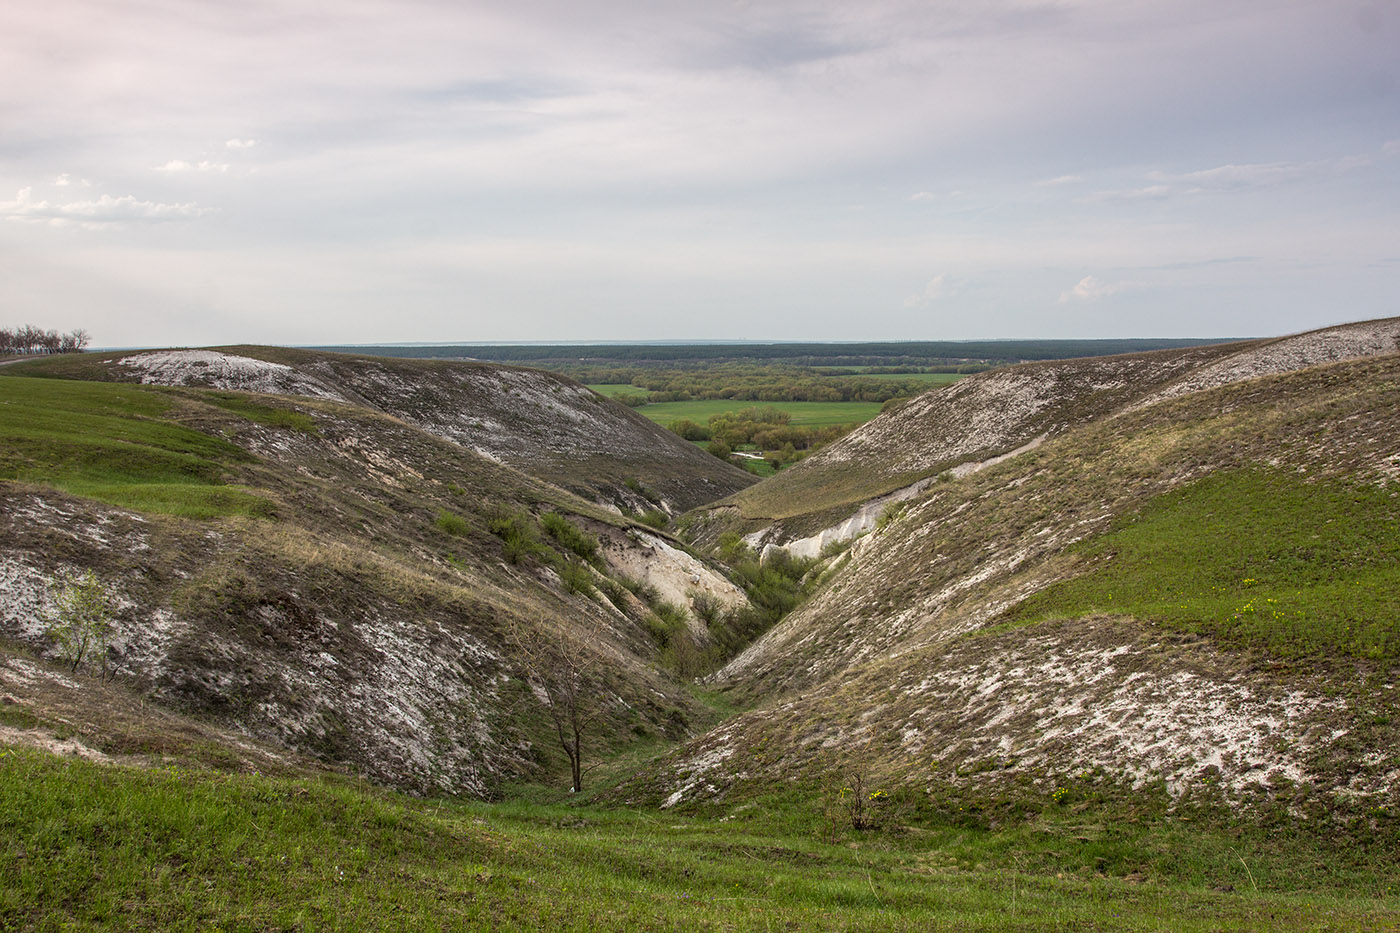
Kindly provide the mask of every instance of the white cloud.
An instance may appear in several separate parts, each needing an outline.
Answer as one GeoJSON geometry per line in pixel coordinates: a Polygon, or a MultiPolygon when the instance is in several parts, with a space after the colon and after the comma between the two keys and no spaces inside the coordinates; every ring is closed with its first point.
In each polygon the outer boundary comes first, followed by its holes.
{"type": "Polygon", "coordinates": [[[225,146],[230,149],[247,149],[252,148],[258,145],[259,140],[253,139],[246,139],[232,138],[225,141],[225,146]]]}
{"type": "Polygon", "coordinates": [[[1390,156],[1400,155],[1400,139],[1396,139],[1388,141],[1383,145],[1382,150],[1385,155],[1390,156]]]}
{"type": "Polygon", "coordinates": [[[1100,281],[1093,276],[1089,275],[1080,280],[1074,287],[1061,293],[1057,303],[1065,304],[1075,300],[1096,301],[1120,292],[1128,288],[1132,287],[1132,283],[1125,282],[1113,283],[1105,283],[1100,281]]]}
{"type": "Polygon", "coordinates": [[[1196,193],[1208,190],[1225,190],[1271,186],[1300,177],[1308,172],[1309,168],[1322,163],[1307,164],[1284,162],[1270,163],[1228,164],[1202,170],[1177,174],[1158,171],[1148,172],[1147,179],[1165,185],[1184,185],[1190,193],[1196,193]]]}
{"type": "Polygon", "coordinates": [[[210,210],[193,203],[173,204],[139,200],[131,195],[120,196],[102,195],[98,199],[60,203],[35,198],[31,187],[18,190],[15,200],[0,203],[0,217],[10,220],[45,223],[55,226],[75,224],[88,228],[98,228],[106,225],[134,222],[158,222],[190,219],[207,214],[210,210]]]}
{"type": "Polygon", "coordinates": [[[1047,179],[1037,182],[1037,186],[1042,187],[1049,187],[1077,183],[1083,180],[1080,175],[1067,174],[1053,178],[1047,179]]]}
{"type": "Polygon", "coordinates": [[[931,192],[925,191],[920,191],[913,194],[909,197],[909,200],[915,202],[934,200],[937,196],[931,192]]]}
{"type": "MultiPolygon", "coordinates": [[[[1158,170],[1148,172],[1144,178],[1151,184],[1135,188],[1115,189],[1097,192],[1088,199],[1094,201],[1120,201],[1159,200],[1178,195],[1198,195],[1268,189],[1307,179],[1341,175],[1374,165],[1376,159],[1370,154],[1362,153],[1308,162],[1232,163],[1189,172],[1175,173],[1158,170]]],[[[1400,140],[1385,143],[1381,151],[1388,155],[1400,150],[1400,140]]]]}
{"type": "Polygon", "coordinates": [[[215,163],[206,160],[194,163],[183,160],[171,160],[162,165],[153,167],[154,171],[177,173],[182,172],[206,172],[225,173],[230,169],[230,165],[225,163],[215,163]]]}
{"type": "Polygon", "coordinates": [[[904,304],[905,308],[915,308],[929,305],[939,300],[947,295],[951,284],[946,273],[939,275],[928,281],[922,292],[912,295],[905,299],[904,304]]]}

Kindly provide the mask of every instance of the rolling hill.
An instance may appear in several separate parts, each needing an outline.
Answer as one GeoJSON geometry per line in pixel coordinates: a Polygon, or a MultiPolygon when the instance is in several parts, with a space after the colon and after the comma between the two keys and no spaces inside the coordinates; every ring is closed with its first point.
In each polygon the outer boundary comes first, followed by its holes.
{"type": "Polygon", "coordinates": [[[765,789],[859,770],[882,788],[906,790],[947,817],[978,811],[984,820],[1072,801],[1153,800],[1168,808],[1206,801],[1316,819],[1373,820],[1400,802],[1395,668],[1400,652],[1400,362],[1394,318],[1264,342],[1100,360],[1037,364],[990,373],[914,400],[790,471],[701,512],[700,521],[741,529],[772,520],[752,541],[772,547],[829,519],[831,501],[845,508],[914,480],[912,491],[872,512],[864,533],[828,545],[818,569],[826,581],[811,599],[717,673],[714,681],[756,707],[673,752],[632,784],[624,799],[676,805],[695,800],[733,809],[765,789]]]}
{"type": "Polygon", "coordinates": [[[396,359],[266,347],[232,347],[201,350],[172,350],[84,355],[80,358],[56,358],[25,366],[31,374],[279,394],[338,400],[394,417],[587,498],[638,512],[656,508],[674,514],[729,494],[755,481],[750,474],[707,455],[624,406],[612,402],[563,377],[544,371],[484,363],[396,359]]]}

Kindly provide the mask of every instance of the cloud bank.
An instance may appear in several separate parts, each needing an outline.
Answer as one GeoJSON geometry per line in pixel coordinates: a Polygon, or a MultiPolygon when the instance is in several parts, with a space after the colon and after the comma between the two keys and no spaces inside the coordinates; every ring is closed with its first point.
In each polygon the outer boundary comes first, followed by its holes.
{"type": "Polygon", "coordinates": [[[21,192],[0,206],[0,268],[14,315],[94,332],[99,343],[262,341],[725,338],[828,339],[1267,333],[1395,312],[1400,286],[1389,273],[1400,212],[1400,7],[1367,0],[1254,0],[1242,5],[1193,0],[1035,0],[682,2],[365,0],[193,5],[172,0],[61,0],[0,5],[7,52],[0,60],[0,190],[21,192]]]}

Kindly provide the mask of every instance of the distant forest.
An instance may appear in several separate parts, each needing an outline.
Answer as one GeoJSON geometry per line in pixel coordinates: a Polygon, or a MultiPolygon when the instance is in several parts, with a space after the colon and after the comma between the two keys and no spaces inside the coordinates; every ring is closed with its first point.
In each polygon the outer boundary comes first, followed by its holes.
{"type": "Polygon", "coordinates": [[[997,365],[1030,361],[1124,354],[1218,343],[1232,338],[1194,339],[1137,339],[928,341],[849,343],[543,345],[318,346],[310,349],[405,358],[470,359],[543,366],[615,363],[674,366],[679,363],[711,364],[725,361],[780,362],[798,366],[891,366],[938,367],[974,362],[997,365]]]}

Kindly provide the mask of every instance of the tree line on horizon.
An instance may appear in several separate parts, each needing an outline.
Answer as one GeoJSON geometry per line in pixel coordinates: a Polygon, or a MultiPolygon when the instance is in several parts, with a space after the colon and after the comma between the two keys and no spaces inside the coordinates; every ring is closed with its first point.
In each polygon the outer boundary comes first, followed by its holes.
{"type": "Polygon", "coordinates": [[[91,339],[87,331],[80,328],[67,333],[43,329],[27,324],[16,328],[0,328],[0,354],[36,355],[80,352],[87,347],[91,339]]]}

